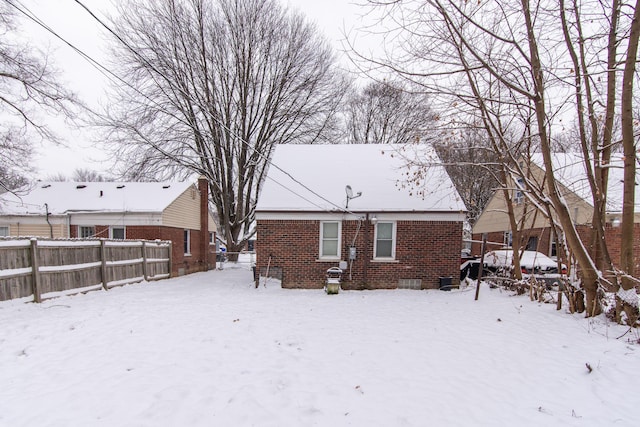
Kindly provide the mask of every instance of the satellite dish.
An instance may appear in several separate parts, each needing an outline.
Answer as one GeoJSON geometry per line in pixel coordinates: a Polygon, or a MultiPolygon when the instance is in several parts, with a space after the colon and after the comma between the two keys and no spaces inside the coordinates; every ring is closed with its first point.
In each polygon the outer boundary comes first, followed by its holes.
{"type": "Polygon", "coordinates": [[[359,192],[354,196],[352,189],[350,185],[346,185],[345,189],[347,197],[346,204],[345,208],[348,208],[348,205],[350,200],[361,196],[363,192],[359,192]]]}

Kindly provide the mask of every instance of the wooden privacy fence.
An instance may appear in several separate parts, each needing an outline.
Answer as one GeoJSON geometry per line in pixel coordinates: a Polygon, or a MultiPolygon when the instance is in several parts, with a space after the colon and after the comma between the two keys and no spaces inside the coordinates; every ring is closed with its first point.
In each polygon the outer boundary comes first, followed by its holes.
{"type": "Polygon", "coordinates": [[[100,289],[108,290],[113,287],[148,280],[156,280],[170,277],[171,269],[171,241],[85,239],[81,240],[26,239],[0,239],[0,301],[23,298],[37,302],[57,296],[100,289]]]}

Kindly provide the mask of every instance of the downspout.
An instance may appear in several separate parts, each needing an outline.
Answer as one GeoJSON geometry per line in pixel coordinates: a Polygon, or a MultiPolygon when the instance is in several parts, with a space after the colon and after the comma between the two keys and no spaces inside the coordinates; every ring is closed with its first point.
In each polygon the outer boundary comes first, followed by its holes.
{"type": "Polygon", "coordinates": [[[53,238],[53,232],[52,225],[50,222],[49,218],[50,214],[49,210],[48,205],[46,202],[44,205],[45,206],[46,216],[46,221],[49,227],[50,231],[50,238],[53,238]]]}
{"type": "Polygon", "coordinates": [[[363,262],[363,283],[366,285],[368,282],[367,273],[369,262],[369,227],[371,223],[369,217],[369,213],[367,213],[365,218],[364,237],[364,241],[363,262]]]}

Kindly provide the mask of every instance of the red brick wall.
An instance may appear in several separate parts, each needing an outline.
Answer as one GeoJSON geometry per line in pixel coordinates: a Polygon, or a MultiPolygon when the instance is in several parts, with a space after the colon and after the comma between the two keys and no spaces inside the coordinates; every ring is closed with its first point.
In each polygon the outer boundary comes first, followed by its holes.
{"type": "MultiPolygon", "coordinates": [[[[184,229],[161,226],[126,226],[126,238],[131,239],[154,240],[168,240],[172,241],[172,276],[176,276],[180,274],[187,274],[199,271],[205,271],[211,266],[215,266],[215,249],[213,246],[206,254],[202,254],[204,245],[202,241],[204,235],[198,230],[191,230],[190,236],[191,240],[191,256],[185,256],[184,251],[184,229]]],[[[96,237],[105,238],[109,238],[109,226],[99,225],[95,225],[96,237]]],[[[73,224],[70,228],[72,238],[78,237],[79,226],[73,224]]],[[[208,231],[206,237],[208,243],[208,231]]]]}
{"type": "MultiPolygon", "coordinates": [[[[374,227],[370,222],[363,221],[358,231],[358,221],[342,221],[341,259],[348,260],[349,247],[354,240],[357,251],[357,258],[345,272],[342,288],[347,289],[397,288],[399,279],[422,279],[422,288],[438,288],[440,276],[453,277],[454,283],[459,274],[462,228],[461,222],[396,221],[396,258],[394,262],[383,262],[373,261],[374,227]]],[[[338,261],[318,261],[320,222],[311,220],[258,220],[256,247],[258,271],[265,272],[268,264],[272,271],[282,271],[282,286],[286,288],[322,288],[325,282],[327,269],[338,265],[338,261]]]]}

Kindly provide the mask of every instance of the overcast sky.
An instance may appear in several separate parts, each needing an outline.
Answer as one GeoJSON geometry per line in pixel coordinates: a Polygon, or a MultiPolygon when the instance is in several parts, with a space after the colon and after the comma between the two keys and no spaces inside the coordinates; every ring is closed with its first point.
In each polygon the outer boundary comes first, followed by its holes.
{"type": "MultiPolygon", "coordinates": [[[[29,10],[62,37],[99,62],[106,64],[107,57],[105,53],[106,40],[95,20],[79,5],[73,0],[20,0],[29,10]]],[[[92,66],[76,52],[46,31],[22,18],[22,27],[34,41],[45,49],[50,47],[55,62],[62,72],[61,80],[65,82],[87,102],[91,105],[96,105],[100,102],[105,103],[104,94],[105,78],[92,66]]],[[[92,133],[87,130],[74,131],[59,120],[54,122],[55,129],[65,140],[67,147],[56,147],[48,145],[38,148],[39,152],[35,159],[37,167],[40,171],[36,178],[43,179],[58,172],[68,175],[77,168],[104,170],[108,163],[101,152],[92,147],[92,133]]],[[[362,16],[364,9],[356,4],[359,0],[284,0],[283,3],[300,10],[310,21],[315,22],[320,30],[333,44],[337,51],[342,51],[343,30],[348,30],[362,26],[362,16]]],[[[83,0],[82,2],[101,18],[113,10],[113,0],[83,0]]],[[[348,66],[346,59],[342,62],[348,66]]]]}

